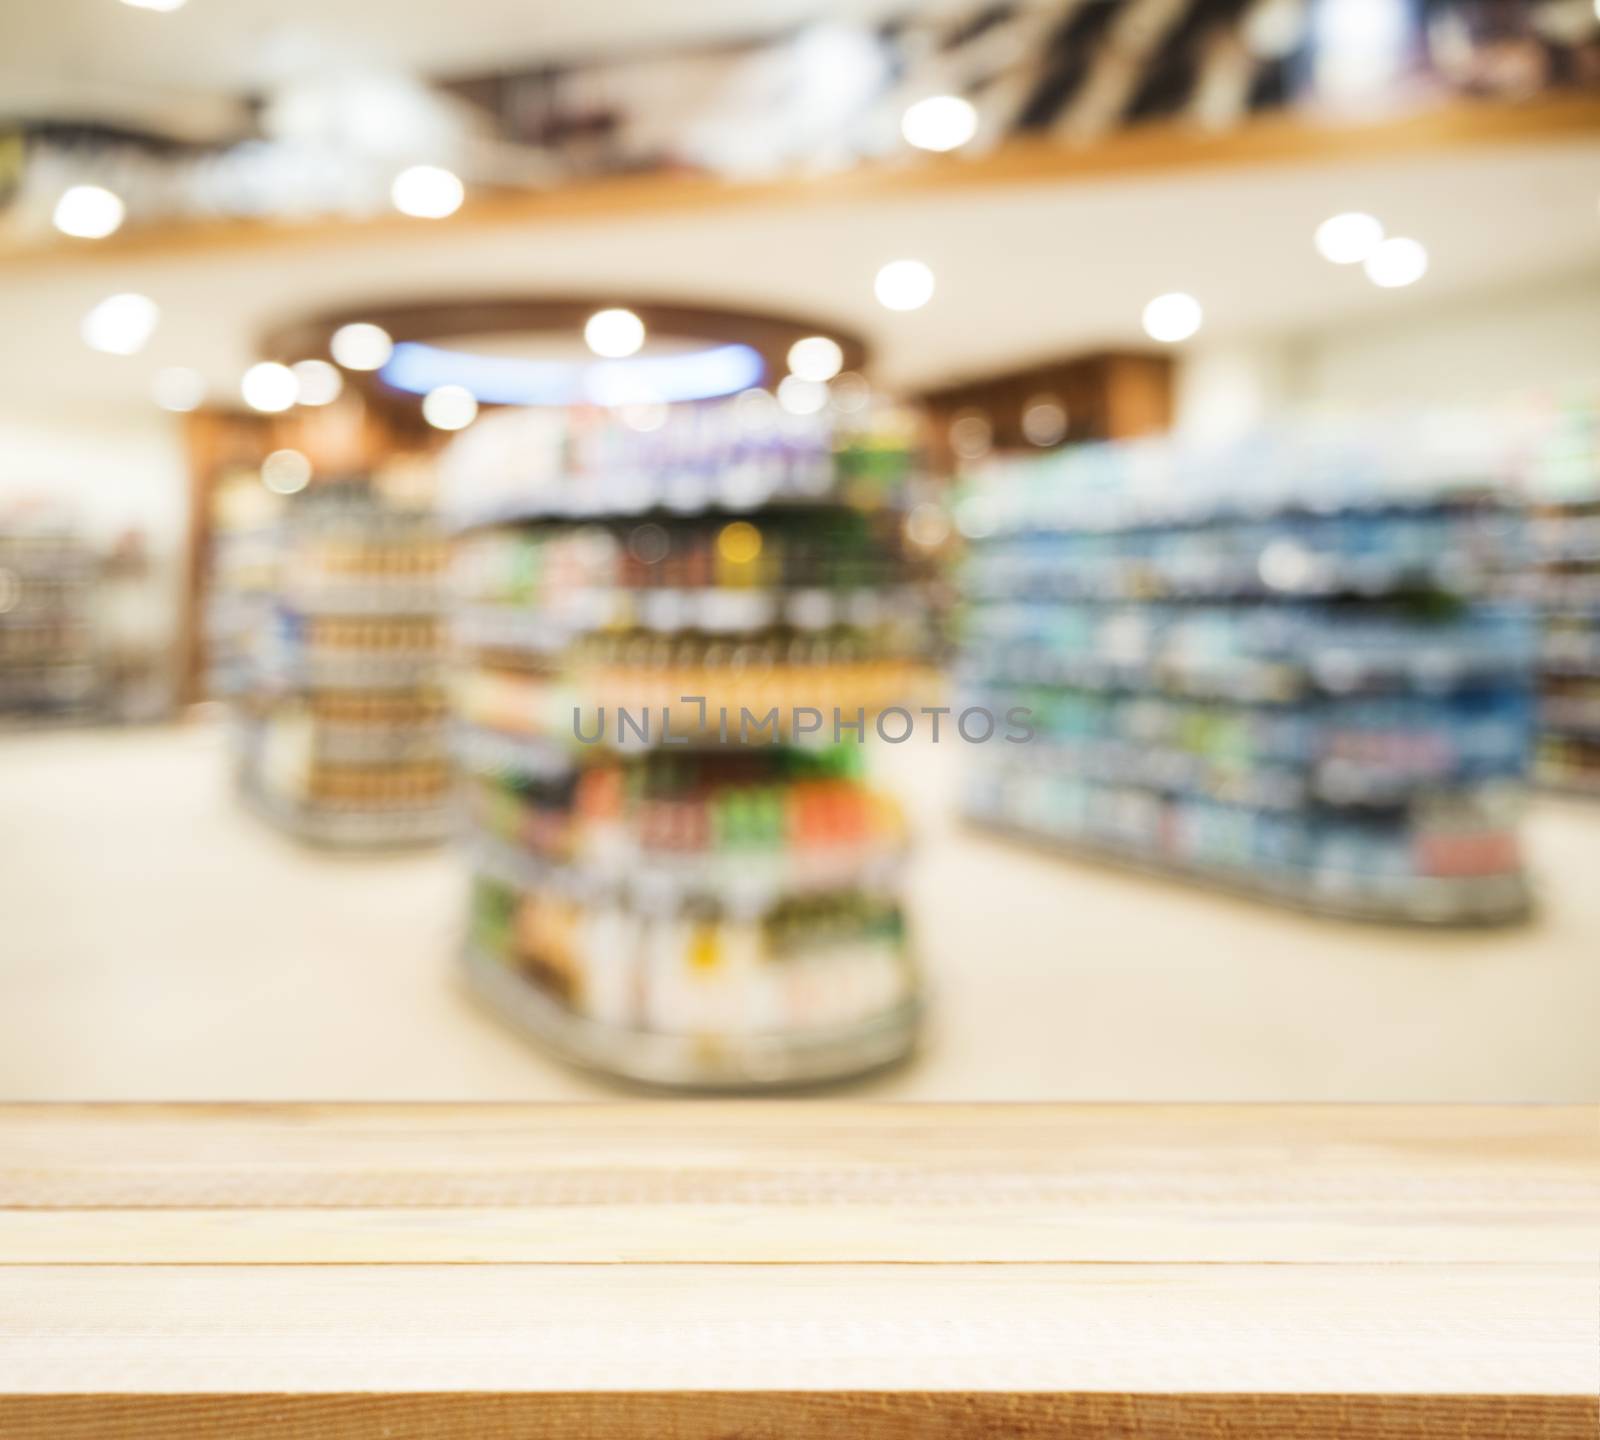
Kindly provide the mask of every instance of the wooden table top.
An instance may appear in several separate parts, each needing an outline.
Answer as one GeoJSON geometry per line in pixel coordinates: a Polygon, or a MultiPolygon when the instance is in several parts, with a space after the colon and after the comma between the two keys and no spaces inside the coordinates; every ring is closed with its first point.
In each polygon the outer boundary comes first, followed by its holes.
{"type": "Polygon", "coordinates": [[[1600,1110],[1575,1107],[884,1105],[834,1101],[588,1105],[0,1105],[0,1437],[386,1437],[956,1435],[1127,1437],[1594,1437],[1600,1409],[1600,1110]]]}

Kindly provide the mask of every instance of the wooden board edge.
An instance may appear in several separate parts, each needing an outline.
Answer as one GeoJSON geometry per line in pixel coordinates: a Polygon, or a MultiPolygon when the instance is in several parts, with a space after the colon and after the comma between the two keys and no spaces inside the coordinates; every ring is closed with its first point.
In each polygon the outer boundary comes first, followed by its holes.
{"type": "Polygon", "coordinates": [[[291,1434],[304,1440],[521,1440],[535,1433],[575,1440],[812,1440],[819,1435],[847,1435],[875,1440],[954,1440],[1071,1435],[1076,1440],[1245,1440],[1294,1436],[1298,1440],[1446,1440],[1467,1435],[1502,1436],[1525,1440],[1591,1440],[1600,1424],[1600,1399],[1586,1396],[1283,1394],[808,1392],[437,1393],[0,1395],[0,1435],[7,1440],[169,1440],[247,1440],[251,1436],[291,1434]]]}

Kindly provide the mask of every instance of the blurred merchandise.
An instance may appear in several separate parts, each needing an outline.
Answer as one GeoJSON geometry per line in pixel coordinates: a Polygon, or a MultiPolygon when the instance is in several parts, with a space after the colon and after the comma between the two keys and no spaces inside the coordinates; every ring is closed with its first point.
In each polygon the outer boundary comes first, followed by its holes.
{"type": "Polygon", "coordinates": [[[1545,416],[1528,483],[1536,566],[1532,574],[1533,595],[1544,619],[1540,652],[1539,738],[1536,774],[1543,786],[1600,799],[1600,406],[1591,392],[1553,403],[1545,416]]]}
{"type": "Polygon", "coordinates": [[[1507,596],[1506,570],[1525,553],[1520,517],[1502,498],[1512,443],[1464,420],[1455,431],[1434,421],[1349,432],[1269,434],[1224,450],[1190,451],[1166,442],[1091,447],[986,466],[958,500],[958,523],[970,541],[965,687],[992,710],[1031,709],[1031,742],[983,749],[972,758],[967,813],[987,823],[1329,912],[1425,921],[1490,921],[1519,917],[1528,900],[1515,824],[1532,727],[1530,611],[1507,596]]]}
{"type": "Polygon", "coordinates": [[[641,434],[604,415],[505,412],[482,422],[444,457],[444,503],[466,528],[456,543],[455,638],[470,658],[456,689],[476,878],[468,975],[498,1009],[572,1060],[648,1083],[716,1090],[815,1081],[868,1071],[904,1055],[916,1034],[917,990],[897,894],[906,830],[895,804],[865,784],[859,748],[877,711],[911,694],[925,637],[896,507],[915,461],[902,438],[789,416],[761,397],[669,410],[657,429],[641,434]]]}
{"type": "Polygon", "coordinates": [[[25,500],[0,510],[0,718],[25,726],[71,723],[146,723],[167,718],[173,703],[173,676],[169,661],[171,573],[151,556],[144,535],[136,527],[119,531],[109,540],[90,536],[73,509],[46,500],[25,500]]]}
{"type": "Polygon", "coordinates": [[[394,505],[375,484],[344,481],[313,487],[282,502],[275,518],[260,517],[254,527],[221,534],[213,636],[231,642],[220,653],[215,681],[233,695],[240,789],[248,801],[274,823],[313,843],[361,848],[436,842],[450,830],[450,776],[444,729],[442,578],[447,549],[427,513],[394,505]]]}
{"type": "Polygon", "coordinates": [[[249,693],[255,681],[256,658],[266,644],[277,597],[285,529],[283,500],[262,486],[258,469],[234,466],[224,469],[210,486],[212,499],[204,590],[206,599],[202,653],[206,666],[202,693],[219,698],[241,697],[249,693]]]}
{"type": "Polygon", "coordinates": [[[0,716],[7,720],[54,721],[89,718],[98,713],[105,682],[98,663],[95,624],[95,588],[99,562],[94,552],[70,521],[51,512],[22,508],[0,517],[0,716]]]}
{"type": "MultiPolygon", "coordinates": [[[[718,510],[735,512],[771,504],[834,511],[841,505],[871,511],[895,500],[907,478],[906,440],[898,427],[881,434],[824,412],[793,415],[764,390],[748,390],[727,403],[649,405],[641,416],[628,404],[618,409],[554,407],[507,411],[461,435],[440,462],[439,504],[448,522],[458,527],[497,521],[638,516],[656,510],[668,516],[718,510]]],[[[851,523],[834,513],[833,525],[851,523]]]]}
{"type": "Polygon", "coordinates": [[[561,6],[486,0],[18,0],[0,13],[0,689],[0,823],[20,859],[0,900],[0,1079],[45,1096],[158,1096],[603,1096],[609,1080],[719,1092],[861,1081],[884,1099],[1579,1100],[1600,1096],[1600,1053],[1581,1022],[1600,1008],[1600,889],[1586,882],[1600,829],[1600,19],[1595,0],[809,0],[561,6]]]}

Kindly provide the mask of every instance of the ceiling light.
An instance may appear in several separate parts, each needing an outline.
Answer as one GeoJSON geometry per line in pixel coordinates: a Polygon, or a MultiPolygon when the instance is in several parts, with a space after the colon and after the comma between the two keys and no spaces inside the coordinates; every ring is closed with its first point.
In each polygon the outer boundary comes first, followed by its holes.
{"type": "Polygon", "coordinates": [[[435,428],[447,431],[457,431],[465,428],[473,422],[478,412],[478,402],[470,391],[460,385],[443,385],[429,392],[423,399],[422,409],[425,420],[435,428]]]}
{"type": "Polygon", "coordinates": [[[125,217],[125,203],[113,192],[96,185],[77,185],[69,188],[60,196],[53,213],[53,223],[58,230],[69,236],[93,239],[104,238],[117,230],[125,217]]]}
{"type": "Polygon", "coordinates": [[[977,112],[970,102],[957,96],[941,95],[923,99],[910,106],[903,115],[901,128],[904,139],[915,148],[937,152],[947,152],[960,147],[972,139],[977,129],[977,112]]]}
{"type": "Polygon", "coordinates": [[[748,345],[730,344],[699,350],[615,360],[542,360],[447,349],[412,340],[396,344],[392,358],[381,369],[381,380],[390,387],[422,396],[447,383],[465,387],[483,403],[518,405],[627,404],[652,401],[685,402],[736,394],[761,380],[764,366],[760,354],[748,345]]]}
{"type": "Polygon", "coordinates": [[[1203,317],[1202,307],[1195,297],[1183,292],[1171,292],[1154,298],[1145,306],[1142,317],[1143,328],[1149,337],[1163,343],[1175,343],[1191,337],[1200,329],[1203,317]]]}
{"type": "Polygon", "coordinates": [[[159,309],[155,302],[143,295],[135,293],[121,293],[109,297],[99,303],[84,316],[80,328],[82,339],[93,349],[109,354],[132,355],[143,349],[159,321],[159,309]]]}
{"type": "Polygon", "coordinates": [[[431,165],[417,165],[402,171],[394,180],[391,187],[391,198],[396,208],[404,214],[418,218],[439,219],[447,217],[461,207],[465,193],[462,181],[452,171],[431,165]]]}
{"type": "Polygon", "coordinates": [[[298,383],[293,373],[287,366],[274,362],[260,362],[250,367],[244,374],[241,381],[241,394],[247,405],[256,410],[271,413],[286,411],[294,405],[298,395],[298,383]]]}
{"type": "Polygon", "coordinates": [[[796,341],[790,348],[787,355],[789,370],[804,381],[825,382],[834,378],[841,370],[844,358],[842,349],[834,340],[823,336],[813,336],[796,341]]]}
{"type": "Polygon", "coordinates": [[[152,394],[156,402],[162,409],[179,413],[193,412],[203,403],[206,388],[203,377],[196,371],[188,367],[172,366],[159,370],[152,380],[152,394]]]}
{"type": "Polygon", "coordinates": [[[1414,41],[1417,22],[1408,0],[1322,0],[1311,12],[1311,56],[1316,90],[1332,99],[1348,101],[1378,93],[1396,80],[1404,64],[1408,48],[1414,41]]]}
{"type": "Polygon", "coordinates": [[[387,332],[377,325],[359,322],[341,326],[331,337],[330,352],[336,362],[347,370],[370,371],[380,369],[389,359],[395,346],[387,332]]]}
{"type": "Polygon", "coordinates": [[[344,381],[341,373],[334,365],[319,359],[307,359],[296,363],[291,368],[297,383],[297,397],[300,404],[311,406],[322,406],[332,403],[341,394],[344,381]]]}
{"type": "Polygon", "coordinates": [[[1369,280],[1383,288],[1399,288],[1412,284],[1426,273],[1428,266],[1427,250],[1418,241],[1405,237],[1395,237],[1383,241],[1366,259],[1364,268],[1369,280]]]}
{"type": "Polygon", "coordinates": [[[288,495],[297,493],[305,489],[312,476],[313,468],[308,458],[302,452],[292,449],[280,449],[268,455],[261,465],[261,477],[266,487],[279,494],[288,495]]]}
{"type": "Polygon", "coordinates": [[[1363,212],[1345,212],[1331,217],[1318,226],[1314,236],[1315,247],[1321,256],[1334,264],[1347,265],[1363,262],[1383,242],[1384,234],[1382,223],[1371,215],[1363,212]]]}
{"type": "Polygon", "coordinates": [[[785,377],[780,383],[777,390],[778,402],[787,413],[799,416],[818,413],[827,403],[827,384],[802,378],[795,373],[785,377]]]}
{"type": "Polygon", "coordinates": [[[178,10],[185,4],[187,0],[123,0],[124,4],[131,7],[155,12],[168,13],[178,10]]]}
{"type": "Polygon", "coordinates": [[[919,309],[931,299],[935,288],[935,278],[931,269],[919,260],[905,259],[888,262],[877,273],[874,284],[875,297],[886,308],[897,311],[909,311],[919,309]]]}
{"type": "Polygon", "coordinates": [[[643,322],[630,309],[612,308],[598,311],[588,319],[584,329],[585,342],[594,354],[607,358],[625,358],[638,352],[643,346],[646,332],[643,322]]]}

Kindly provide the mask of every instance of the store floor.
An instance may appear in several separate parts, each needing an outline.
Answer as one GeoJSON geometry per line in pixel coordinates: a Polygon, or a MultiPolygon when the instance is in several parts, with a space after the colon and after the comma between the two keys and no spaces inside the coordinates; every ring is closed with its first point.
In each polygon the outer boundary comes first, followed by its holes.
{"type": "MultiPolygon", "coordinates": [[[[978,837],[952,821],[949,800],[958,748],[902,749],[882,758],[918,815],[923,834],[913,880],[913,917],[937,1006],[923,1056],[861,1090],[883,1098],[1600,1100],[1600,876],[1600,808],[1539,800],[1528,831],[1543,902],[1531,926],[1484,933],[1436,933],[1322,921],[978,837]]],[[[221,733],[197,724],[164,730],[7,735],[0,748],[0,1099],[603,1098],[617,1092],[550,1062],[481,1012],[456,983],[451,965],[465,902],[462,868],[448,852],[360,860],[305,851],[265,828],[233,802],[221,733]]]]}

